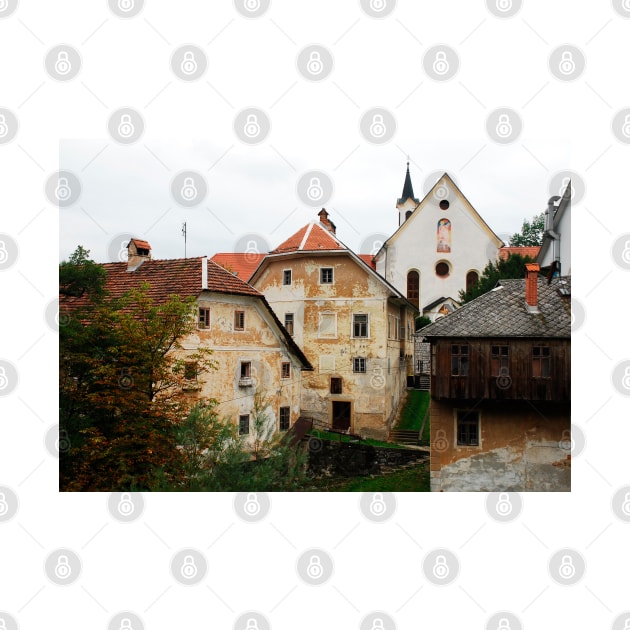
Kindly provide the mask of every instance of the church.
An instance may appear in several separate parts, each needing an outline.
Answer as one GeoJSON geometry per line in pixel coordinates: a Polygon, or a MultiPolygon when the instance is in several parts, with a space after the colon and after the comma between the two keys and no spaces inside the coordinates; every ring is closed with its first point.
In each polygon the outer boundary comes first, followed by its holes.
{"type": "Polygon", "coordinates": [[[455,310],[459,304],[459,291],[468,289],[478,281],[488,261],[496,259],[503,242],[492,230],[462,193],[448,174],[444,173],[421,201],[415,197],[408,164],[401,198],[397,199],[398,228],[383,244],[374,257],[376,271],[404,295],[422,314],[433,321],[455,310]]]}

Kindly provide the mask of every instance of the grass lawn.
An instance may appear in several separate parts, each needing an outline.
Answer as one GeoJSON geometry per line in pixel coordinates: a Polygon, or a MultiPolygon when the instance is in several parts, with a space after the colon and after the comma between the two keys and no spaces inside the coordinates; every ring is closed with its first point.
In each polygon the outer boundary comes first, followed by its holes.
{"type": "Polygon", "coordinates": [[[375,477],[357,477],[350,479],[328,479],[314,480],[317,491],[356,492],[373,492],[377,491],[388,492],[430,492],[429,462],[428,458],[418,465],[375,477]]]}
{"type": "MultiPolygon", "coordinates": [[[[430,393],[427,391],[409,390],[408,395],[400,415],[400,419],[395,428],[402,430],[420,430],[423,419],[429,407],[430,399],[430,393]]],[[[425,430],[422,438],[429,440],[429,421],[425,425],[425,430]]]]}
{"type": "Polygon", "coordinates": [[[339,442],[340,438],[342,442],[352,442],[358,444],[371,445],[376,447],[389,448],[400,448],[404,449],[405,447],[401,445],[389,442],[383,442],[367,438],[360,441],[356,441],[347,435],[333,433],[317,430],[311,430],[308,435],[324,440],[339,442]]]}

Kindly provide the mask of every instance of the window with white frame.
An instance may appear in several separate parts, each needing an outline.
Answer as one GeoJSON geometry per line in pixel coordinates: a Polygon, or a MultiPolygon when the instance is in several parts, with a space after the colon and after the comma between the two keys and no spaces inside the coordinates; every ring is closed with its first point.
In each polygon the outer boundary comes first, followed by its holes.
{"type": "Polygon", "coordinates": [[[355,338],[365,338],[369,337],[369,323],[367,314],[353,314],[353,327],[352,336],[355,338]]]}
{"type": "Polygon", "coordinates": [[[285,328],[290,335],[293,336],[294,332],[294,314],[292,313],[285,313],[284,318],[284,324],[285,328]]]}
{"type": "Polygon", "coordinates": [[[200,307],[198,313],[198,329],[208,329],[210,326],[210,319],[211,313],[210,308],[200,307]]]}
{"type": "Polygon", "coordinates": [[[286,406],[279,408],[279,431],[284,432],[288,431],[290,427],[290,407],[286,406]]]}
{"type": "Polygon", "coordinates": [[[353,372],[358,373],[366,373],[366,357],[353,357],[353,372]]]}
{"type": "Polygon", "coordinates": [[[334,280],[334,275],[332,267],[321,267],[320,270],[320,284],[332,284],[334,280]]]}
{"type": "Polygon", "coordinates": [[[283,285],[288,286],[292,284],[292,270],[290,269],[286,269],[284,270],[283,271],[283,282],[282,280],[283,285]]]}

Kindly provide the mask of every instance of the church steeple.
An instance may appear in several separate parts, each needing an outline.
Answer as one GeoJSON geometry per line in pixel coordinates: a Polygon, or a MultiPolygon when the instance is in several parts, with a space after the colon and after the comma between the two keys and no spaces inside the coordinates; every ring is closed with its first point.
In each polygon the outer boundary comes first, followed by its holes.
{"type": "Polygon", "coordinates": [[[417,204],[420,203],[418,199],[414,197],[413,187],[412,185],[409,168],[409,161],[407,161],[407,167],[405,179],[401,198],[396,202],[400,205],[404,204],[409,198],[417,204]]]}
{"type": "Polygon", "coordinates": [[[414,195],[409,168],[409,161],[407,161],[407,167],[405,179],[401,199],[400,197],[397,201],[396,207],[399,213],[399,225],[403,225],[401,224],[410,217],[413,211],[419,205],[419,199],[415,198],[414,195]]]}

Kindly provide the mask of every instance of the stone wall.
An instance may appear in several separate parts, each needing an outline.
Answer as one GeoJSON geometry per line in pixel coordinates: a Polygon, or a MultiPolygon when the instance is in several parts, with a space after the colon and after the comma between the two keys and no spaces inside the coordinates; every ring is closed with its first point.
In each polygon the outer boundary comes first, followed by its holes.
{"type": "Polygon", "coordinates": [[[512,491],[571,491],[570,430],[570,405],[566,404],[510,402],[485,401],[474,406],[480,412],[480,438],[478,446],[461,446],[457,445],[456,409],[466,409],[466,403],[431,399],[431,491],[480,491],[489,492],[512,491]]]}
{"type": "Polygon", "coordinates": [[[315,475],[328,474],[338,476],[359,476],[379,473],[382,466],[392,466],[401,465],[427,458],[429,453],[419,450],[375,447],[371,445],[356,443],[343,443],[315,438],[306,438],[309,457],[309,471],[315,475]]]}

